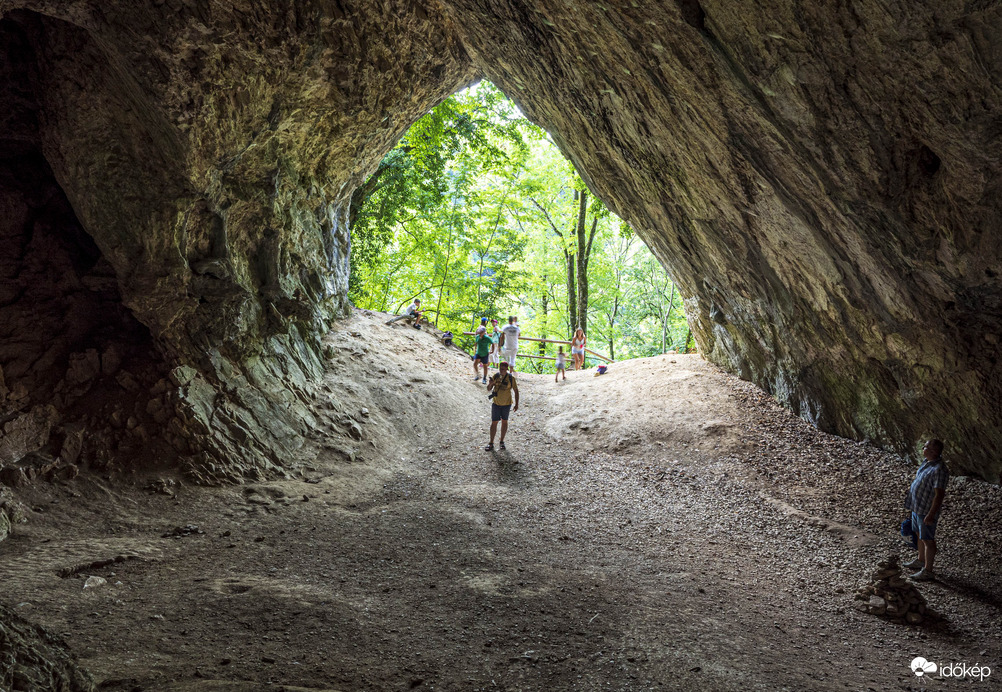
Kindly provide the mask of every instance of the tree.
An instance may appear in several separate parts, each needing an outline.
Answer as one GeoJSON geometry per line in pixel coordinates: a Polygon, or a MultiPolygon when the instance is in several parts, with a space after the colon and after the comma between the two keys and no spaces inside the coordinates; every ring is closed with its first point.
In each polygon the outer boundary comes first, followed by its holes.
{"type": "Polygon", "coordinates": [[[637,285],[630,281],[628,275],[636,236],[628,225],[621,221],[616,235],[610,239],[604,250],[599,256],[607,258],[608,267],[599,272],[599,277],[608,277],[607,282],[596,281],[597,292],[596,299],[603,318],[601,331],[608,346],[610,358],[615,359],[616,350],[615,345],[619,324],[619,319],[624,307],[632,300],[637,285]]]}
{"type": "Polygon", "coordinates": [[[590,231],[586,235],[586,214],[588,194],[583,188],[580,192],[577,232],[577,316],[578,326],[587,331],[589,292],[588,267],[592,251],[592,247],[598,228],[600,218],[608,218],[609,213],[606,207],[596,198],[591,205],[592,221],[590,231]]]}
{"type": "MultiPolygon", "coordinates": [[[[607,342],[611,356],[630,357],[662,352],[683,335],[684,316],[673,286],[661,266],[630,229],[589,192],[580,177],[545,132],[523,119],[517,108],[489,83],[484,82],[449,98],[417,122],[353,196],[350,217],[352,240],[349,296],[357,306],[397,312],[415,297],[421,297],[439,327],[459,333],[478,323],[480,317],[518,314],[524,333],[546,337],[564,332],[569,338],[577,326],[594,331],[593,343],[607,342]]],[[[546,344],[539,344],[538,355],[548,354],[546,344]]]]}
{"type": "Polygon", "coordinates": [[[675,309],[676,295],[676,287],[661,264],[653,255],[649,255],[641,262],[637,264],[634,270],[634,278],[643,288],[641,303],[649,316],[656,318],[660,331],[660,352],[664,354],[672,343],[668,340],[672,314],[675,309]]]}

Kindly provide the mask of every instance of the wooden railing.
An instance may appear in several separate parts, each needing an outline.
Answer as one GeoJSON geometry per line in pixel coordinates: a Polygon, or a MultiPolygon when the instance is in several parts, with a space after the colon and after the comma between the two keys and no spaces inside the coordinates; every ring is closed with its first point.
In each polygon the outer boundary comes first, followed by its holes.
{"type": "MultiPolygon", "coordinates": [[[[525,336],[519,336],[520,341],[527,341],[571,345],[571,341],[541,338],[525,336]]],[[[585,352],[595,357],[608,363],[615,362],[610,358],[585,347],[585,352]]],[[[552,360],[556,360],[554,357],[530,354],[519,351],[516,356],[530,358],[552,360]]],[[[467,336],[475,336],[476,332],[462,332],[467,336]]]]}

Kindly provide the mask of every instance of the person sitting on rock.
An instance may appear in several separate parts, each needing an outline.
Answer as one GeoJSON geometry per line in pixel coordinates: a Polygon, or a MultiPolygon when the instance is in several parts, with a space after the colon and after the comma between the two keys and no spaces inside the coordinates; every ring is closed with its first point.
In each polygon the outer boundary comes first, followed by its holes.
{"type": "Polygon", "coordinates": [[[421,310],[421,303],[420,299],[415,298],[411,305],[410,304],[405,312],[413,321],[414,328],[421,329],[420,322],[423,314],[421,310]]]}
{"type": "Polygon", "coordinates": [[[937,439],[931,439],[924,445],[923,454],[926,461],[918,468],[915,479],[912,483],[905,501],[905,507],[910,510],[912,529],[918,540],[918,558],[904,567],[919,570],[910,576],[911,580],[926,581],[935,579],[934,561],[937,550],[935,538],[937,524],[949,478],[949,472],[942,458],[944,443],[937,439]]]}

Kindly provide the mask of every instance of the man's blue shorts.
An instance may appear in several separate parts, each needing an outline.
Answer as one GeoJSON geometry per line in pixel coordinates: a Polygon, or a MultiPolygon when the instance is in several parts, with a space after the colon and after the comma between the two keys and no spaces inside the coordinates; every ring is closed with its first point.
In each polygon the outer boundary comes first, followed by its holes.
{"type": "Polygon", "coordinates": [[[923,518],[914,512],[911,515],[912,530],[915,536],[920,540],[926,540],[931,541],[935,540],[936,523],[929,525],[923,523],[923,518]]]}
{"type": "Polygon", "coordinates": [[[491,421],[508,420],[511,407],[511,404],[504,406],[500,406],[492,402],[491,411],[491,421]]]}

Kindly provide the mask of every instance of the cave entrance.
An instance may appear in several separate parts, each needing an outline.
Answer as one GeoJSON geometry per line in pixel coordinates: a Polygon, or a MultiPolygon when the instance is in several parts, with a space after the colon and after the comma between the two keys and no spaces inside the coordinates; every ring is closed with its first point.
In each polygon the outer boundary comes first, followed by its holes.
{"type": "MultiPolygon", "coordinates": [[[[483,317],[498,318],[503,326],[507,315],[518,315],[522,334],[554,339],[570,339],[579,325],[586,330],[591,348],[621,359],[695,348],[678,291],[665,270],[632,229],[593,194],[547,132],[528,121],[515,104],[490,82],[482,81],[451,96],[416,122],[354,195],[350,220],[352,236],[350,298],[357,307],[397,313],[417,297],[432,323],[456,334],[474,329],[483,317]]],[[[538,355],[552,357],[556,347],[540,342],[538,355]]],[[[541,372],[553,365],[540,357],[530,365],[541,372]]]]}
{"type": "Polygon", "coordinates": [[[144,441],[137,420],[127,406],[135,404],[145,380],[158,371],[151,335],[123,303],[115,271],[80,222],[44,154],[38,45],[44,26],[38,14],[13,11],[0,22],[0,100],[7,105],[0,134],[0,402],[0,419],[7,433],[0,436],[0,467],[11,466],[26,474],[7,478],[29,478],[39,466],[50,473],[73,464],[91,449],[124,449],[130,440],[138,448],[144,441]],[[87,439],[99,440],[107,427],[121,429],[123,440],[115,433],[88,448],[87,439]]]}

